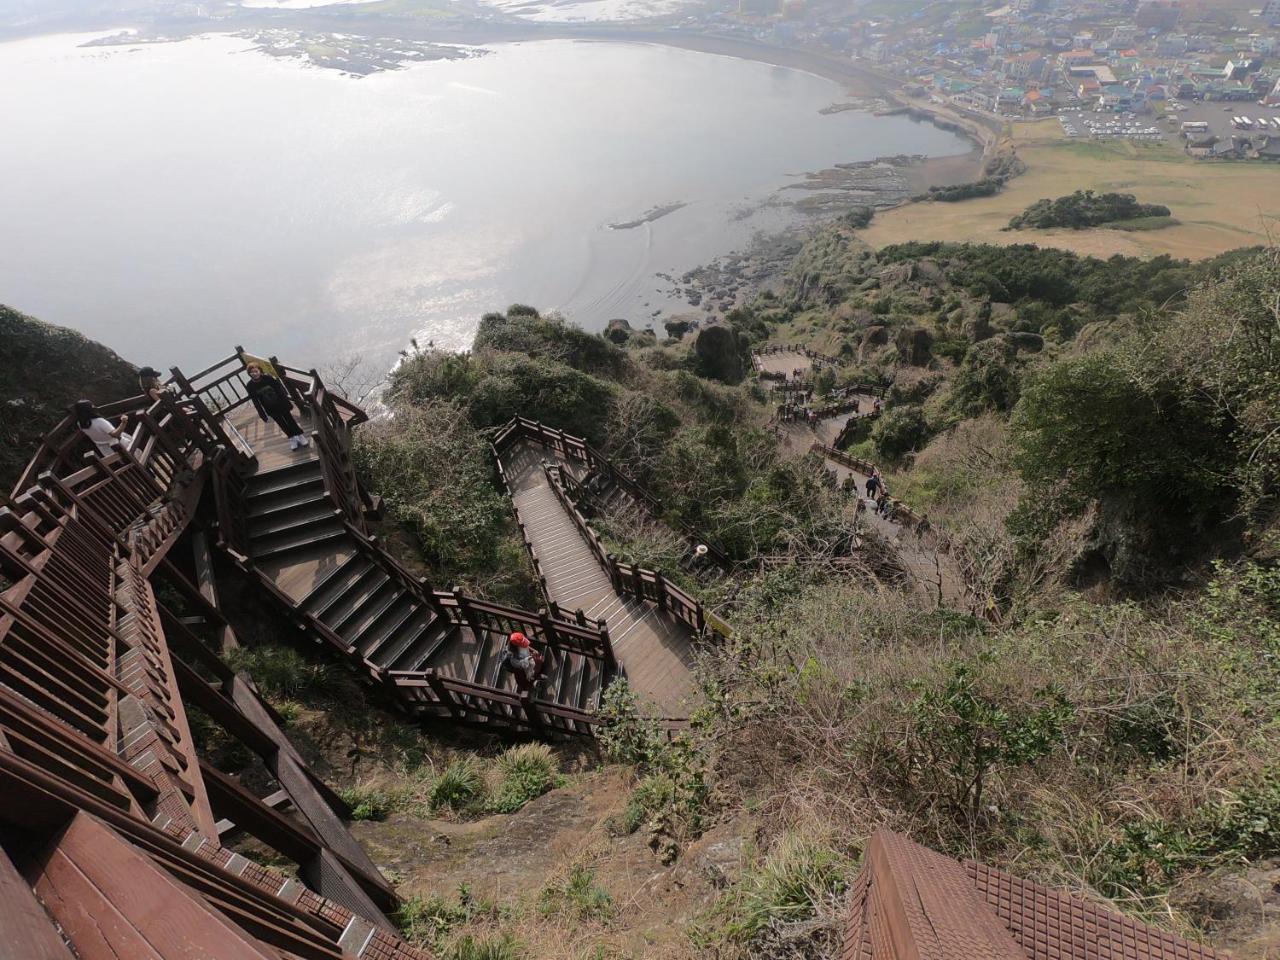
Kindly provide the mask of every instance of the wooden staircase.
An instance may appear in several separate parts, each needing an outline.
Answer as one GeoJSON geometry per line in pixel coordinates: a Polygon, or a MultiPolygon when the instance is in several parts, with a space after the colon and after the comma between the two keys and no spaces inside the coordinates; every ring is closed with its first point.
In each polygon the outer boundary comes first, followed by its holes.
{"type": "Polygon", "coordinates": [[[245,572],[272,586],[294,565],[312,563],[314,558],[340,558],[303,595],[290,597],[278,588],[269,591],[300,626],[395,693],[398,702],[416,716],[449,718],[469,725],[525,732],[591,734],[590,716],[614,670],[598,643],[559,644],[559,633],[577,627],[545,615],[487,604],[447,591],[438,593],[403,569],[377,542],[353,527],[336,506],[318,456],[249,476],[245,485],[243,507],[248,519],[248,557],[234,557],[245,572]],[[544,671],[536,690],[522,697],[510,673],[500,668],[510,632],[524,631],[544,657],[544,671]],[[529,712],[538,714],[538,724],[529,724],[529,712]]]}

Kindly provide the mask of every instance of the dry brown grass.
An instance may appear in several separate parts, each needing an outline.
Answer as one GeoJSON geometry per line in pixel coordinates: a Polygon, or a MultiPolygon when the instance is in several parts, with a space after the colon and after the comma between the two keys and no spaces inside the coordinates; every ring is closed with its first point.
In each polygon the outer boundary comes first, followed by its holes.
{"type": "Polygon", "coordinates": [[[1014,124],[1013,142],[1027,169],[996,196],[953,203],[915,203],[879,214],[859,236],[876,248],[917,239],[998,244],[1033,243],[1101,257],[1117,254],[1147,257],[1165,253],[1179,258],[1200,259],[1243,246],[1265,243],[1280,217],[1280,192],[1275,189],[1278,174],[1273,164],[1195,161],[1168,145],[1078,142],[1065,139],[1057,119],[1014,124]],[[1137,233],[1111,229],[1003,231],[1010,218],[1038,199],[1063,196],[1078,189],[1134,193],[1141,202],[1166,204],[1180,223],[1164,229],[1137,233]]]}

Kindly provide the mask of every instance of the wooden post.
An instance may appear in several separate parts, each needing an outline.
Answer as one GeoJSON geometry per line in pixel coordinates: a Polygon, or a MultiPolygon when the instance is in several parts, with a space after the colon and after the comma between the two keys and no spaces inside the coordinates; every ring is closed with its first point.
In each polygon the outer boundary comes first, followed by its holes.
{"type": "Polygon", "coordinates": [[[668,598],[665,578],[660,570],[655,570],[654,575],[655,591],[657,595],[656,600],[660,610],[668,610],[668,598]]]}
{"type": "Polygon", "coordinates": [[[609,672],[616,674],[618,669],[618,664],[607,625],[604,620],[600,620],[600,637],[604,662],[606,667],[609,672]]]}
{"type": "Polygon", "coordinates": [[[463,714],[462,708],[454,695],[444,684],[440,677],[433,671],[427,671],[425,679],[437,700],[447,708],[454,719],[461,719],[463,714]]]}

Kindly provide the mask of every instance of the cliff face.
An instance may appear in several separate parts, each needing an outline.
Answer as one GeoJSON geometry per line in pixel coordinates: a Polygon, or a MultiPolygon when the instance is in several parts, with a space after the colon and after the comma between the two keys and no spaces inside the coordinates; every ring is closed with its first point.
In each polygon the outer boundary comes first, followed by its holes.
{"type": "Polygon", "coordinates": [[[135,368],[106,347],[70,329],[48,324],[0,304],[0,489],[7,494],[46,431],[56,423],[76,400],[84,398],[103,403],[139,393],[135,368]]]}

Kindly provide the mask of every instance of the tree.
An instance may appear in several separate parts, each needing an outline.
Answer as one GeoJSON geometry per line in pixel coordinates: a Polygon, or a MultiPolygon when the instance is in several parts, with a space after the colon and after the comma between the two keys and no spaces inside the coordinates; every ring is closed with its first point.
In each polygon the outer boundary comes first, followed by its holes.
{"type": "Polygon", "coordinates": [[[923,446],[928,439],[930,431],[921,408],[915,404],[891,408],[878,419],[871,433],[871,439],[878,452],[887,459],[895,460],[923,446]]]}

